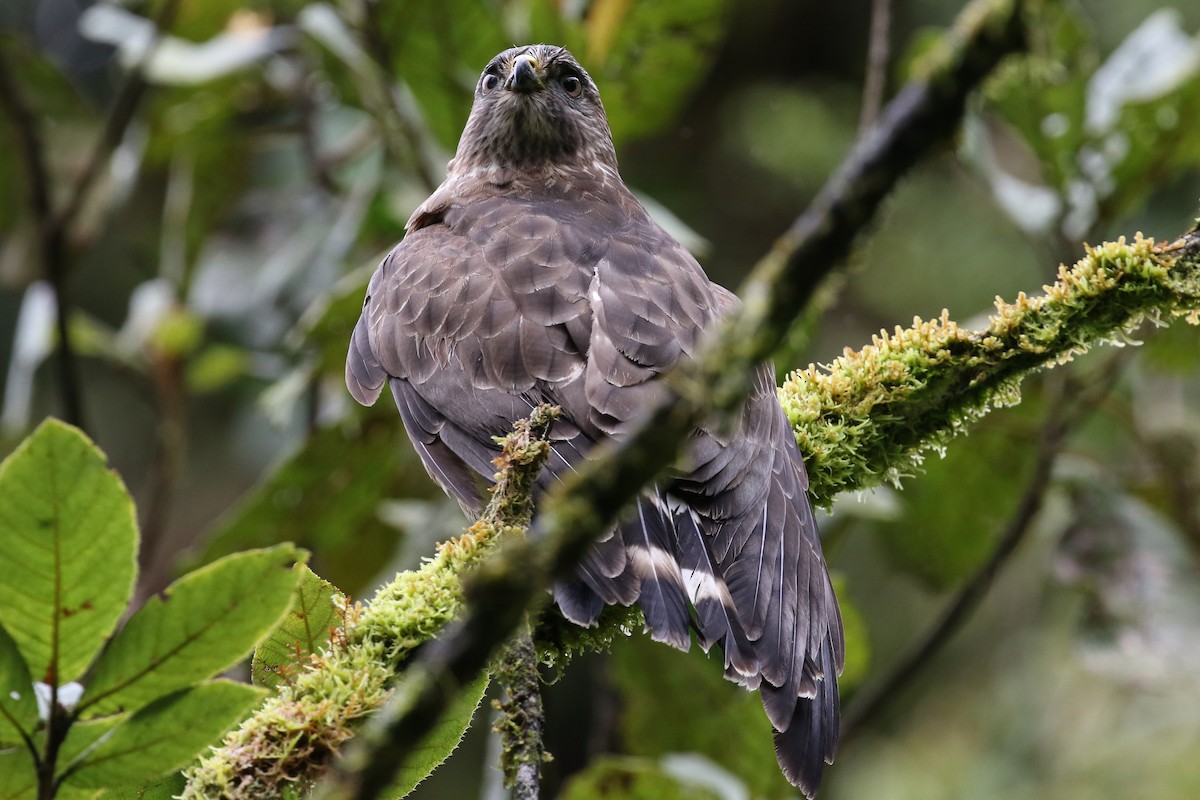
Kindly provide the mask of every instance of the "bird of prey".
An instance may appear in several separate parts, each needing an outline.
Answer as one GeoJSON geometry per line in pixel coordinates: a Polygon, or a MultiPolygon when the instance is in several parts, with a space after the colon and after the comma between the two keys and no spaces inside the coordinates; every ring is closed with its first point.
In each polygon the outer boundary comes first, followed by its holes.
{"type": "MultiPolygon", "coordinates": [[[[471,113],[444,182],[410,217],[405,238],[383,259],[372,279],[349,348],[345,379],[355,399],[371,405],[387,385],[409,435],[432,478],[470,513],[481,512],[498,447],[493,440],[540,403],[556,404],[562,412],[551,433],[552,454],[538,485],[544,491],[602,442],[627,436],[662,390],[663,373],[695,354],[702,333],[739,303],[733,294],[711,282],[693,256],[653,221],[622,181],[599,91],[590,76],[563,47],[533,45],[506,50],[489,62],[478,81],[471,113]]],[[[693,635],[704,650],[720,645],[727,678],[759,692],[774,730],[777,759],[789,780],[812,797],[835,750],[839,720],[837,677],[845,660],[841,620],[806,492],[809,481],[793,435],[776,396],[773,367],[762,364],[734,431],[702,426],[689,441],[684,465],[643,495],[624,522],[592,546],[573,580],[554,586],[554,599],[565,618],[584,626],[595,624],[605,604],[640,604],[651,637],[687,651],[693,635]]]]}

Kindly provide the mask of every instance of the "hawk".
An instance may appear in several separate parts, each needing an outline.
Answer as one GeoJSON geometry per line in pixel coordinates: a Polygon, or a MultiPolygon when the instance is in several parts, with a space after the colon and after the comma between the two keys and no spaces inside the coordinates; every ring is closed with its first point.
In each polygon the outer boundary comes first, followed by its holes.
{"type": "MultiPolygon", "coordinates": [[[[405,238],[383,259],[372,279],[349,348],[345,379],[355,399],[370,405],[389,387],[408,434],[432,478],[470,513],[481,512],[500,436],[542,402],[559,406],[562,412],[551,433],[552,454],[538,485],[545,490],[604,440],[626,438],[661,393],[663,373],[695,354],[703,332],[738,305],[736,296],[709,280],[693,256],[654,221],[622,181],[598,87],[565,48],[534,44],[507,50],[490,61],[477,83],[471,113],[444,182],[412,213],[405,238]]],[[[640,498],[623,523],[591,547],[574,578],[552,589],[560,613],[578,625],[594,625],[606,604],[640,604],[651,637],[686,651],[694,637],[705,651],[719,644],[727,678],[761,694],[783,773],[811,797],[834,754],[839,722],[837,676],[845,662],[842,624],[807,495],[808,477],[787,419],[777,400],[773,367],[762,364],[734,431],[701,426],[687,442],[685,464],[640,498]]]]}

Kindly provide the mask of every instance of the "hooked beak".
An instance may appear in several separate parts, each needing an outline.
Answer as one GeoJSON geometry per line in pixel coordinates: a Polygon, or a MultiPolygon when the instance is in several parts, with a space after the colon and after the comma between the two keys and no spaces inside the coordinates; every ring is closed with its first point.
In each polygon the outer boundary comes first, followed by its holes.
{"type": "Polygon", "coordinates": [[[530,54],[521,54],[514,60],[512,70],[509,78],[505,85],[506,89],[524,94],[530,94],[545,87],[540,72],[540,63],[530,54]]]}

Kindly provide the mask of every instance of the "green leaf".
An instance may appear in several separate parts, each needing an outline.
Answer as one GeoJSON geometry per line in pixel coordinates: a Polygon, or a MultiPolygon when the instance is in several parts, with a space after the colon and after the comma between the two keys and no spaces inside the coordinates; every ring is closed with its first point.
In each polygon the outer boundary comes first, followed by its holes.
{"type": "Polygon", "coordinates": [[[115,637],[98,662],[78,710],[96,714],[135,710],[166,694],[177,691],[220,672],[238,662],[286,612],[300,572],[292,566],[304,555],[290,544],[272,548],[233,555],[184,576],[144,606],[115,637]]]}
{"type": "Polygon", "coordinates": [[[145,781],[181,769],[243,717],[264,695],[265,691],[243,684],[218,679],[166,696],[143,708],[116,727],[69,767],[68,785],[83,788],[107,788],[141,784],[145,781]]]}
{"type": "Polygon", "coordinates": [[[933,589],[951,588],[986,559],[1024,489],[1036,458],[1035,427],[1029,426],[1025,446],[1014,446],[1014,427],[1019,430],[1023,420],[1033,423],[1037,403],[1031,390],[1021,406],[991,416],[975,427],[966,446],[951,447],[943,459],[931,458],[925,462],[925,473],[907,483],[898,497],[904,510],[900,517],[879,524],[880,538],[895,565],[924,580],[933,589]]]}
{"type": "Polygon", "coordinates": [[[709,657],[697,648],[686,654],[667,648],[645,636],[636,636],[614,647],[610,663],[612,680],[624,698],[621,731],[624,748],[632,754],[651,756],[688,752],[701,754],[744,780],[755,796],[773,797],[794,792],[778,768],[773,750],[773,730],[763,710],[759,693],[746,691],[723,678],[720,656],[709,657]]]}
{"type": "Polygon", "coordinates": [[[167,777],[152,780],[138,786],[110,790],[101,795],[99,800],[172,800],[183,793],[186,787],[186,782],[181,772],[175,772],[167,777]]]}
{"type": "Polygon", "coordinates": [[[34,800],[37,796],[37,781],[35,767],[29,750],[25,746],[0,752],[0,800],[34,800]]]}
{"type": "Polygon", "coordinates": [[[78,429],[49,418],[0,466],[0,574],[0,621],[15,641],[34,679],[58,685],[80,678],[118,622],[130,598],[136,571],[137,532],[133,505],[119,477],[108,469],[103,455],[78,429]]]}
{"type": "Polygon", "coordinates": [[[31,736],[38,721],[38,713],[32,678],[16,644],[6,630],[0,624],[0,743],[17,744],[23,742],[23,736],[31,736]]]}
{"type": "Polygon", "coordinates": [[[596,759],[583,771],[572,778],[561,795],[561,800],[698,800],[719,800],[723,795],[714,790],[684,781],[664,771],[658,764],[648,759],[609,756],[596,759]]]}
{"type": "Polygon", "coordinates": [[[341,625],[341,618],[333,600],[341,594],[334,585],[316,575],[306,566],[299,566],[300,580],[296,585],[290,610],[279,625],[256,647],[252,664],[252,678],[256,685],[273,688],[290,672],[294,672],[313,653],[331,640],[332,631],[341,625]]]}
{"type": "Polygon", "coordinates": [[[439,766],[446,761],[461,742],[488,687],[490,676],[486,673],[464,687],[458,697],[400,768],[394,782],[382,796],[386,798],[400,798],[408,795],[439,766]]]}

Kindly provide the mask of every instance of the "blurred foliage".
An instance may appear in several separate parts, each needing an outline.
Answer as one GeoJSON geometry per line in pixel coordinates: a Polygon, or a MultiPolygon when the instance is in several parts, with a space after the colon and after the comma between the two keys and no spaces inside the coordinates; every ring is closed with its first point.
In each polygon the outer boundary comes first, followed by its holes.
{"type": "Polygon", "coordinates": [[[715,790],[671,774],[655,763],[640,759],[607,757],[598,760],[568,783],[561,796],[565,800],[603,800],[607,798],[627,800],[716,800],[724,795],[715,790]]]}
{"type": "MultiPolygon", "coordinates": [[[[454,530],[436,496],[386,399],[371,411],[355,407],[342,386],[342,358],[371,267],[402,234],[405,219],[438,180],[467,114],[477,72],[496,51],[523,41],[559,41],[576,51],[601,87],[628,181],[698,234],[709,274],[732,286],[816,191],[856,136],[869,3],[600,0],[401,0],[184,0],[148,63],[144,35],[167,4],[10,0],[0,5],[0,59],[32,112],[54,207],[62,210],[98,152],[96,178],[67,231],[71,340],[79,354],[87,426],[136,497],[143,534],[138,598],[165,588],[185,565],[285,540],[311,547],[316,572],[356,595],[454,530]],[[111,152],[95,147],[133,69],[150,81],[111,152]]],[[[1119,356],[1123,378],[1068,441],[1032,540],[963,636],[892,707],[888,719],[843,750],[822,797],[1084,797],[1114,791],[1155,798],[1190,797],[1198,778],[1185,755],[1200,744],[1194,670],[1199,602],[1183,581],[1200,553],[1200,332],[1181,324],[1146,331],[1141,351],[1100,352],[1069,366],[1073,387],[1102,379],[1119,356]]],[[[948,310],[964,326],[988,312],[994,295],[1036,291],[1082,243],[1138,230],[1167,239],[1191,225],[1200,193],[1200,6],[1086,0],[1044,6],[1030,59],[1010,61],[973,106],[957,146],[913,173],[819,315],[796,338],[781,371],[860,345],[879,329],[948,310]]],[[[996,414],[901,488],[841,502],[825,525],[851,644],[843,695],[882,676],[992,549],[1026,483],[1042,415],[1054,400],[1037,381],[1019,408],[996,414]]],[[[585,769],[563,796],[700,796],[680,774],[716,771],[753,797],[784,796],[758,700],[724,681],[713,659],[675,653],[639,637],[616,643],[610,666],[620,709],[609,735],[631,757],[555,764],[557,775],[585,769]],[[666,753],[701,754],[681,766],[666,753]]],[[[0,452],[8,452],[43,416],[62,412],[49,293],[22,124],[0,105],[0,229],[0,452]]],[[[961,5],[958,0],[910,0],[893,4],[894,89],[961,5]]],[[[548,688],[550,711],[580,722],[551,752],[577,752],[585,723],[603,740],[606,721],[579,692],[548,688]]]]}
{"type": "Polygon", "coordinates": [[[658,756],[680,752],[699,753],[742,779],[755,797],[787,797],[795,793],[777,767],[772,749],[761,745],[771,739],[772,730],[756,694],[732,691],[723,677],[719,658],[708,658],[697,648],[685,655],[638,636],[623,646],[615,648],[612,658],[612,679],[627,704],[621,719],[622,745],[635,755],[658,756]],[[663,719],[688,720],[686,725],[662,725],[663,719]]]}

